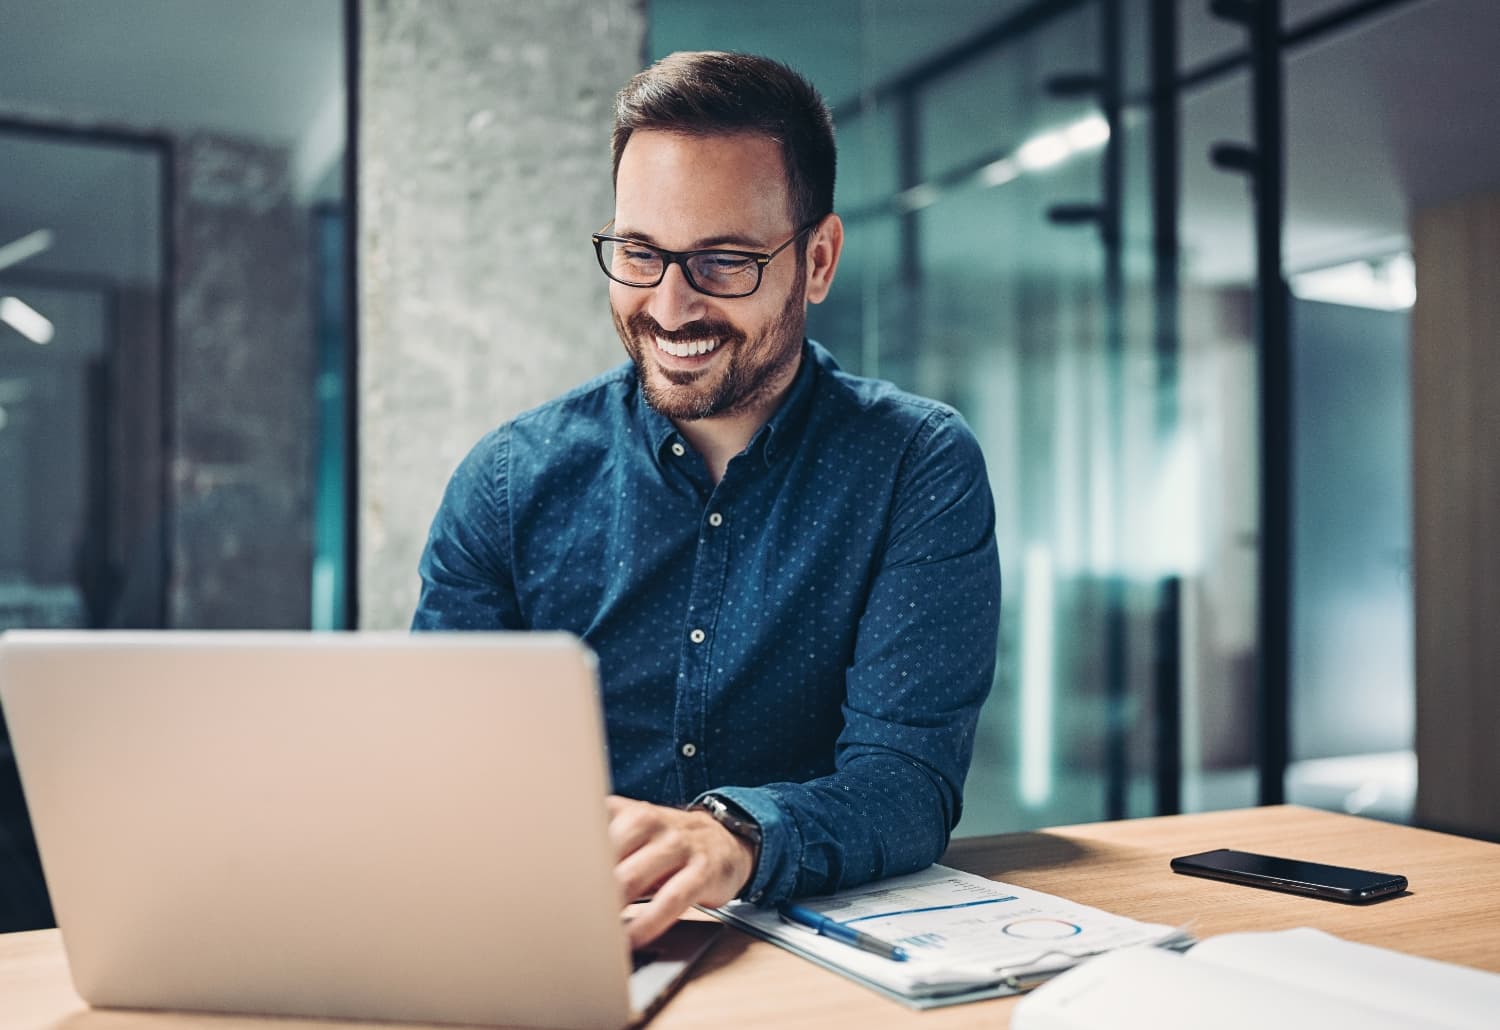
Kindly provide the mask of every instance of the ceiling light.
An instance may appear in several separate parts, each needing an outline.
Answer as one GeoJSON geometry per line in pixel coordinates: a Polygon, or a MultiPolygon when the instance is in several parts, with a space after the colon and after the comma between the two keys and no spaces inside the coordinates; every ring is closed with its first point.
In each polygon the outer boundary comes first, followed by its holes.
{"type": "Polygon", "coordinates": [[[1003,158],[983,166],[978,173],[978,178],[983,185],[991,187],[1003,185],[1019,177],[1021,170],[1013,159],[1003,158]]]}
{"type": "Polygon", "coordinates": [[[51,321],[24,302],[16,297],[0,297],[0,322],[6,323],[29,340],[38,345],[48,345],[54,338],[55,328],[51,321]]]}
{"type": "Polygon", "coordinates": [[[1036,137],[1023,144],[1016,152],[1015,160],[1022,169],[1028,172],[1042,171],[1062,163],[1073,153],[1073,148],[1065,134],[1060,131],[1052,131],[1036,137]]]}
{"type": "Polygon", "coordinates": [[[1062,131],[1074,152],[1098,148],[1106,144],[1111,136],[1109,122],[1101,115],[1095,115],[1077,122],[1062,131]]]}
{"type": "Polygon", "coordinates": [[[1355,261],[1290,276],[1291,292],[1300,299],[1387,311],[1405,310],[1413,306],[1416,296],[1414,261],[1410,254],[1403,253],[1381,260],[1355,261]]]}
{"type": "Polygon", "coordinates": [[[901,192],[896,198],[897,205],[906,212],[914,212],[932,205],[940,198],[940,192],[937,187],[931,184],[924,183],[910,188],[901,192]]]}
{"type": "Polygon", "coordinates": [[[40,229],[19,238],[6,245],[0,247],[0,270],[10,267],[51,248],[55,238],[51,229],[40,229]]]}

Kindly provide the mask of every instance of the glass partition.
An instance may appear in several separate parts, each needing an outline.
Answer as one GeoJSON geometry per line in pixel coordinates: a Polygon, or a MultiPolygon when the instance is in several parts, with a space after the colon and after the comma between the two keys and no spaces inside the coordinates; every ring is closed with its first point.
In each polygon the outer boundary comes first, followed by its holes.
{"type": "MultiPolygon", "coordinates": [[[[1152,671],[1159,663],[1163,568],[1186,509],[1167,527],[1158,522],[1164,503],[1183,487],[1162,466],[1156,423],[1162,387],[1155,359],[1147,118],[1133,111],[1112,141],[1105,100],[1110,47],[1119,47],[1102,3],[952,3],[920,12],[864,3],[842,28],[847,46],[826,60],[783,31],[736,26],[728,5],[697,4],[693,19],[680,17],[677,5],[652,5],[652,58],[680,48],[746,48],[788,61],[817,83],[834,108],[842,164],[836,204],[848,229],[844,261],[832,297],[809,312],[809,334],[832,349],[845,368],[951,403],[964,414],[984,447],[995,497],[1004,582],[999,671],[981,721],[960,835],[1152,812],[1154,757],[1152,671]],[[1111,145],[1120,147],[1120,230],[1110,229],[1107,163],[1111,145]],[[725,21],[706,26],[704,9],[722,9],[725,21]],[[861,56],[852,76],[847,55],[861,56]]],[[[1138,13],[1121,4],[1116,32],[1138,13]]]]}

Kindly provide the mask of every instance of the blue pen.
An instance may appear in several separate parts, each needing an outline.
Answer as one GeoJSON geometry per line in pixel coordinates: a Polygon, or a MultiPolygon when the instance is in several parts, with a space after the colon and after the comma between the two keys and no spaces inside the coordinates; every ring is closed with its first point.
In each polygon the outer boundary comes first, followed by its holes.
{"type": "Polygon", "coordinates": [[[818,934],[895,961],[906,961],[909,955],[903,948],[842,924],[833,919],[807,908],[796,905],[784,905],[778,909],[783,919],[816,931],[818,934]]]}

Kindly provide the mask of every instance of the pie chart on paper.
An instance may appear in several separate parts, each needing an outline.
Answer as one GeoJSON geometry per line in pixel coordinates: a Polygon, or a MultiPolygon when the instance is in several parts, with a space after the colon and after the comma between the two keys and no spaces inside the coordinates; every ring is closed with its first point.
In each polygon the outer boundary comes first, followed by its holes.
{"type": "Polygon", "coordinates": [[[1014,938],[1029,940],[1058,940],[1074,936],[1082,932],[1082,928],[1076,924],[1059,919],[1045,918],[1029,918],[1012,921],[1002,928],[1004,934],[1014,938]]]}

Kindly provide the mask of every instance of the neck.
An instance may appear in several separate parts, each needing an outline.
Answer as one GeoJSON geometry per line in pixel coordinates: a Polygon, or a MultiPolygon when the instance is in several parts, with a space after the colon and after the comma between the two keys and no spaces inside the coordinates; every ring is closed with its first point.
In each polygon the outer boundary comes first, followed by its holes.
{"type": "Polygon", "coordinates": [[[755,433],[770,419],[787,395],[803,360],[800,356],[778,380],[762,400],[746,409],[693,420],[672,420],[678,429],[704,460],[715,486],[722,480],[730,460],[745,450],[755,433]]]}

